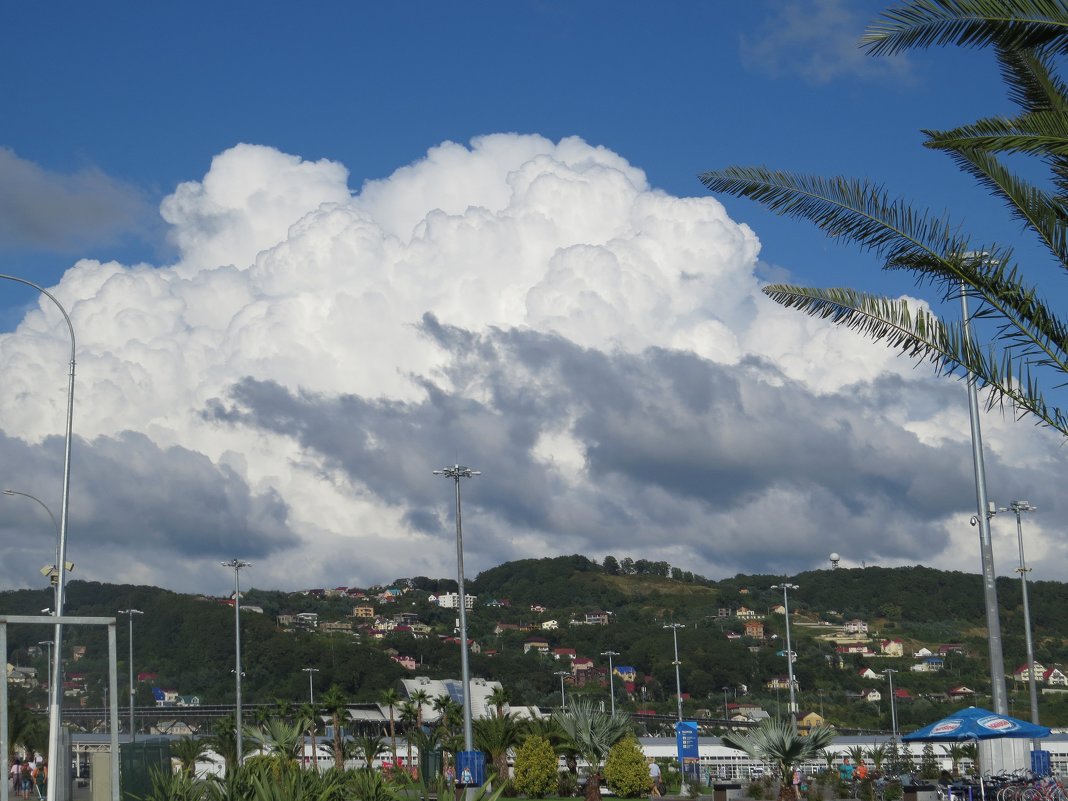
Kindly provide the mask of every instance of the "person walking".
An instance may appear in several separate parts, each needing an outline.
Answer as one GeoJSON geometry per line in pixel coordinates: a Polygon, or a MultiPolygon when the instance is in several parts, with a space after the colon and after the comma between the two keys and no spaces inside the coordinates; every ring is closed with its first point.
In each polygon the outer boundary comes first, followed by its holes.
{"type": "Polygon", "coordinates": [[[658,764],[651,757],[648,762],[649,768],[649,774],[652,782],[651,793],[651,798],[658,798],[662,796],[661,786],[661,770],[658,764]]]}

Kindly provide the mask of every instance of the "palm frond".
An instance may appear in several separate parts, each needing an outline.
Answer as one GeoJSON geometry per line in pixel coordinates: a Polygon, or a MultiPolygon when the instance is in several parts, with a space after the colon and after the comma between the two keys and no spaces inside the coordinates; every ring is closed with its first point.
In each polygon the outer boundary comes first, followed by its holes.
{"type": "Polygon", "coordinates": [[[1025,112],[1029,113],[1049,111],[1064,112],[1068,103],[1068,87],[1053,71],[1052,61],[1047,55],[1028,49],[998,47],[997,54],[1001,73],[1008,90],[1009,98],[1025,112]]]}
{"type": "Polygon", "coordinates": [[[1042,422],[1068,436],[1068,416],[1059,408],[1049,406],[1044,400],[1039,383],[1032,373],[1032,366],[1051,366],[1050,357],[1021,351],[1023,342],[1002,349],[979,347],[961,323],[947,324],[928,311],[911,307],[906,301],[888,299],[846,289],[815,289],[778,284],[765,287],[763,291],[768,297],[784,306],[796,308],[812,316],[824,318],[886,344],[908,357],[932,362],[942,373],[976,377],[977,384],[989,389],[988,406],[998,406],[1007,401],[1018,416],[1032,415],[1042,422]]]}
{"type": "Polygon", "coordinates": [[[881,186],[872,182],[838,177],[830,179],[810,176],[801,176],[759,167],[730,167],[723,170],[707,172],[699,176],[702,183],[713,192],[723,192],[757,201],[779,215],[807,219],[834,238],[850,240],[863,248],[873,250],[889,260],[919,253],[936,255],[967,250],[967,242],[956,236],[948,220],[917,211],[902,199],[892,200],[881,186]]]}
{"type": "Polygon", "coordinates": [[[884,11],[861,38],[861,46],[873,55],[892,55],[906,50],[953,44],[968,47],[981,47],[993,45],[1015,48],[1044,48],[1055,53],[1068,53],[1068,7],[1056,0],[912,0],[906,5],[884,11]]]}

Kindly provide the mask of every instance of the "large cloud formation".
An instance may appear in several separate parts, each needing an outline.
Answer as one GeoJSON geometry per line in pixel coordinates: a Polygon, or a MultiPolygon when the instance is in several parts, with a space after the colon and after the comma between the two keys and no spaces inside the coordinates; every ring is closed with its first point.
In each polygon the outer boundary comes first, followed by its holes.
{"type": "MultiPolygon", "coordinates": [[[[510,558],[575,552],[661,559],[712,577],[742,571],[796,572],[823,563],[832,549],[851,562],[923,562],[975,571],[974,533],[966,523],[974,504],[963,390],[856,336],[773,305],[759,294],[757,236],[710,197],[678,198],[650,187],[643,172],[611,151],[580,140],[504,134],[433,147],[424,159],[351,193],[341,164],[304,161],[265,146],[239,145],[217,156],[203,180],[180,185],[161,207],[180,257],[170,266],[79,261],[54,290],[71,314],[80,341],[69,555],[84,575],[101,580],[150,582],[182,590],[219,590],[225,583],[216,562],[236,556],[253,560],[252,583],[286,589],[454,573],[452,488],[430,471],[457,461],[484,471],[464,485],[466,549],[470,573],[510,558]]],[[[66,340],[55,310],[44,300],[12,334],[0,336],[0,476],[5,486],[57,499],[66,340]]],[[[1057,459],[1056,442],[1042,432],[991,417],[988,424],[988,470],[1010,493],[1054,491],[1048,465],[1057,459]]],[[[0,517],[6,548],[0,572],[9,585],[25,585],[52,545],[38,508],[9,498],[0,517]]],[[[1063,547],[1043,540],[1036,525],[1033,548],[1051,574],[1065,564],[1063,547]]]]}

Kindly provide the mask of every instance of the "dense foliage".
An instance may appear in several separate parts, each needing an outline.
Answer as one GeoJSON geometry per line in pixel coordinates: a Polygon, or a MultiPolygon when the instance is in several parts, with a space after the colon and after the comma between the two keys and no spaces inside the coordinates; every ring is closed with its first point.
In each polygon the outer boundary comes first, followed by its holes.
{"type": "Polygon", "coordinates": [[[558,785],[558,759],[549,741],[543,736],[533,735],[526,738],[523,743],[516,748],[514,754],[514,772],[513,785],[520,795],[530,798],[541,798],[555,793],[558,785]]]}
{"type": "Polygon", "coordinates": [[[606,784],[618,797],[631,798],[647,795],[651,789],[652,782],[644,754],[637,740],[631,735],[614,744],[605,760],[604,775],[606,784]]]}

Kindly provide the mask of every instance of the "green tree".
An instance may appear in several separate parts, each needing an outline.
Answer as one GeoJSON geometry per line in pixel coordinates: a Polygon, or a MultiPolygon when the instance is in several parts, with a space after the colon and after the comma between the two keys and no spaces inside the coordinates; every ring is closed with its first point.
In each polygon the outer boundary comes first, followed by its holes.
{"type": "Polygon", "coordinates": [[[579,697],[573,698],[567,709],[554,710],[553,716],[577,752],[584,758],[588,765],[585,797],[587,801],[600,801],[601,764],[614,744],[627,735],[632,733],[630,717],[618,711],[615,715],[598,710],[591,699],[579,697]]]}
{"type": "Polygon", "coordinates": [[[650,791],[652,783],[644,754],[637,740],[632,736],[627,736],[612,746],[605,761],[604,776],[608,787],[619,797],[632,798],[644,795],[650,791]]]}
{"type": "Polygon", "coordinates": [[[744,733],[728,732],[722,736],[722,745],[743,751],[752,757],[774,765],[780,782],[779,800],[786,801],[793,798],[792,777],[794,766],[818,758],[822,750],[832,743],[836,733],[831,727],[819,726],[812,729],[804,736],[798,732],[796,722],[790,719],[776,717],[763,720],[758,726],[744,733]]]}
{"type": "Polygon", "coordinates": [[[514,786],[518,793],[529,798],[540,798],[555,793],[558,783],[557,767],[558,763],[556,754],[549,740],[539,735],[528,736],[515,750],[514,759],[514,786]]]}
{"type": "Polygon", "coordinates": [[[385,745],[381,737],[377,735],[358,735],[352,741],[351,746],[354,757],[364,760],[366,769],[371,768],[375,759],[387,752],[385,745]]]}
{"type": "MultiPolygon", "coordinates": [[[[1010,246],[984,243],[980,249],[953,221],[916,210],[904,200],[894,200],[875,182],[800,176],[760,168],[733,167],[700,176],[709,190],[751,198],[777,214],[807,219],[835,239],[851,241],[879,255],[885,270],[910,269],[920,280],[940,286],[946,299],[959,295],[963,284],[978,304],[972,315],[992,321],[987,342],[968,337],[961,321],[948,322],[909,303],[846,289],[815,289],[775,283],[763,289],[772,300],[858,331],[915,358],[930,359],[944,374],[972,373],[990,392],[990,404],[1008,403],[1018,416],[1030,415],[1068,437],[1068,415],[1044,398],[1044,386],[1062,387],[1068,367],[1068,326],[1040,296],[1037,287],[1028,281],[1010,246]]],[[[926,146],[945,153],[1001,201],[1061,269],[1068,270],[1068,88],[1055,71],[1054,57],[1068,52],[1068,7],[1044,0],[913,0],[883,13],[861,42],[875,56],[935,45],[994,46],[1009,96],[1021,109],[1015,117],[990,117],[949,131],[926,131],[926,146]],[[1042,186],[1008,170],[1002,156],[1031,157],[1048,171],[1042,186]]]]}
{"type": "Polygon", "coordinates": [[[506,783],[509,777],[507,756],[509,750],[519,744],[521,733],[521,727],[515,715],[493,715],[475,720],[473,730],[476,747],[487,754],[501,783],[506,783]]]}
{"type": "Polygon", "coordinates": [[[347,717],[348,711],[348,701],[338,684],[333,684],[320,698],[320,704],[323,710],[330,716],[333,733],[332,743],[335,768],[344,768],[344,729],[343,724],[347,717]]]}
{"type": "Polygon", "coordinates": [[[494,705],[498,717],[504,717],[504,708],[509,704],[510,698],[510,693],[502,686],[494,687],[489,696],[489,703],[494,705]]]}
{"type": "Polygon", "coordinates": [[[397,759],[396,723],[395,719],[396,707],[400,699],[399,695],[395,689],[390,688],[379,693],[379,704],[388,708],[389,720],[389,730],[391,745],[391,752],[394,765],[396,765],[397,759]]]}
{"type": "Polygon", "coordinates": [[[181,772],[191,777],[195,770],[197,762],[204,759],[209,749],[209,741],[189,736],[185,736],[170,743],[171,754],[179,763],[181,772]]]}

